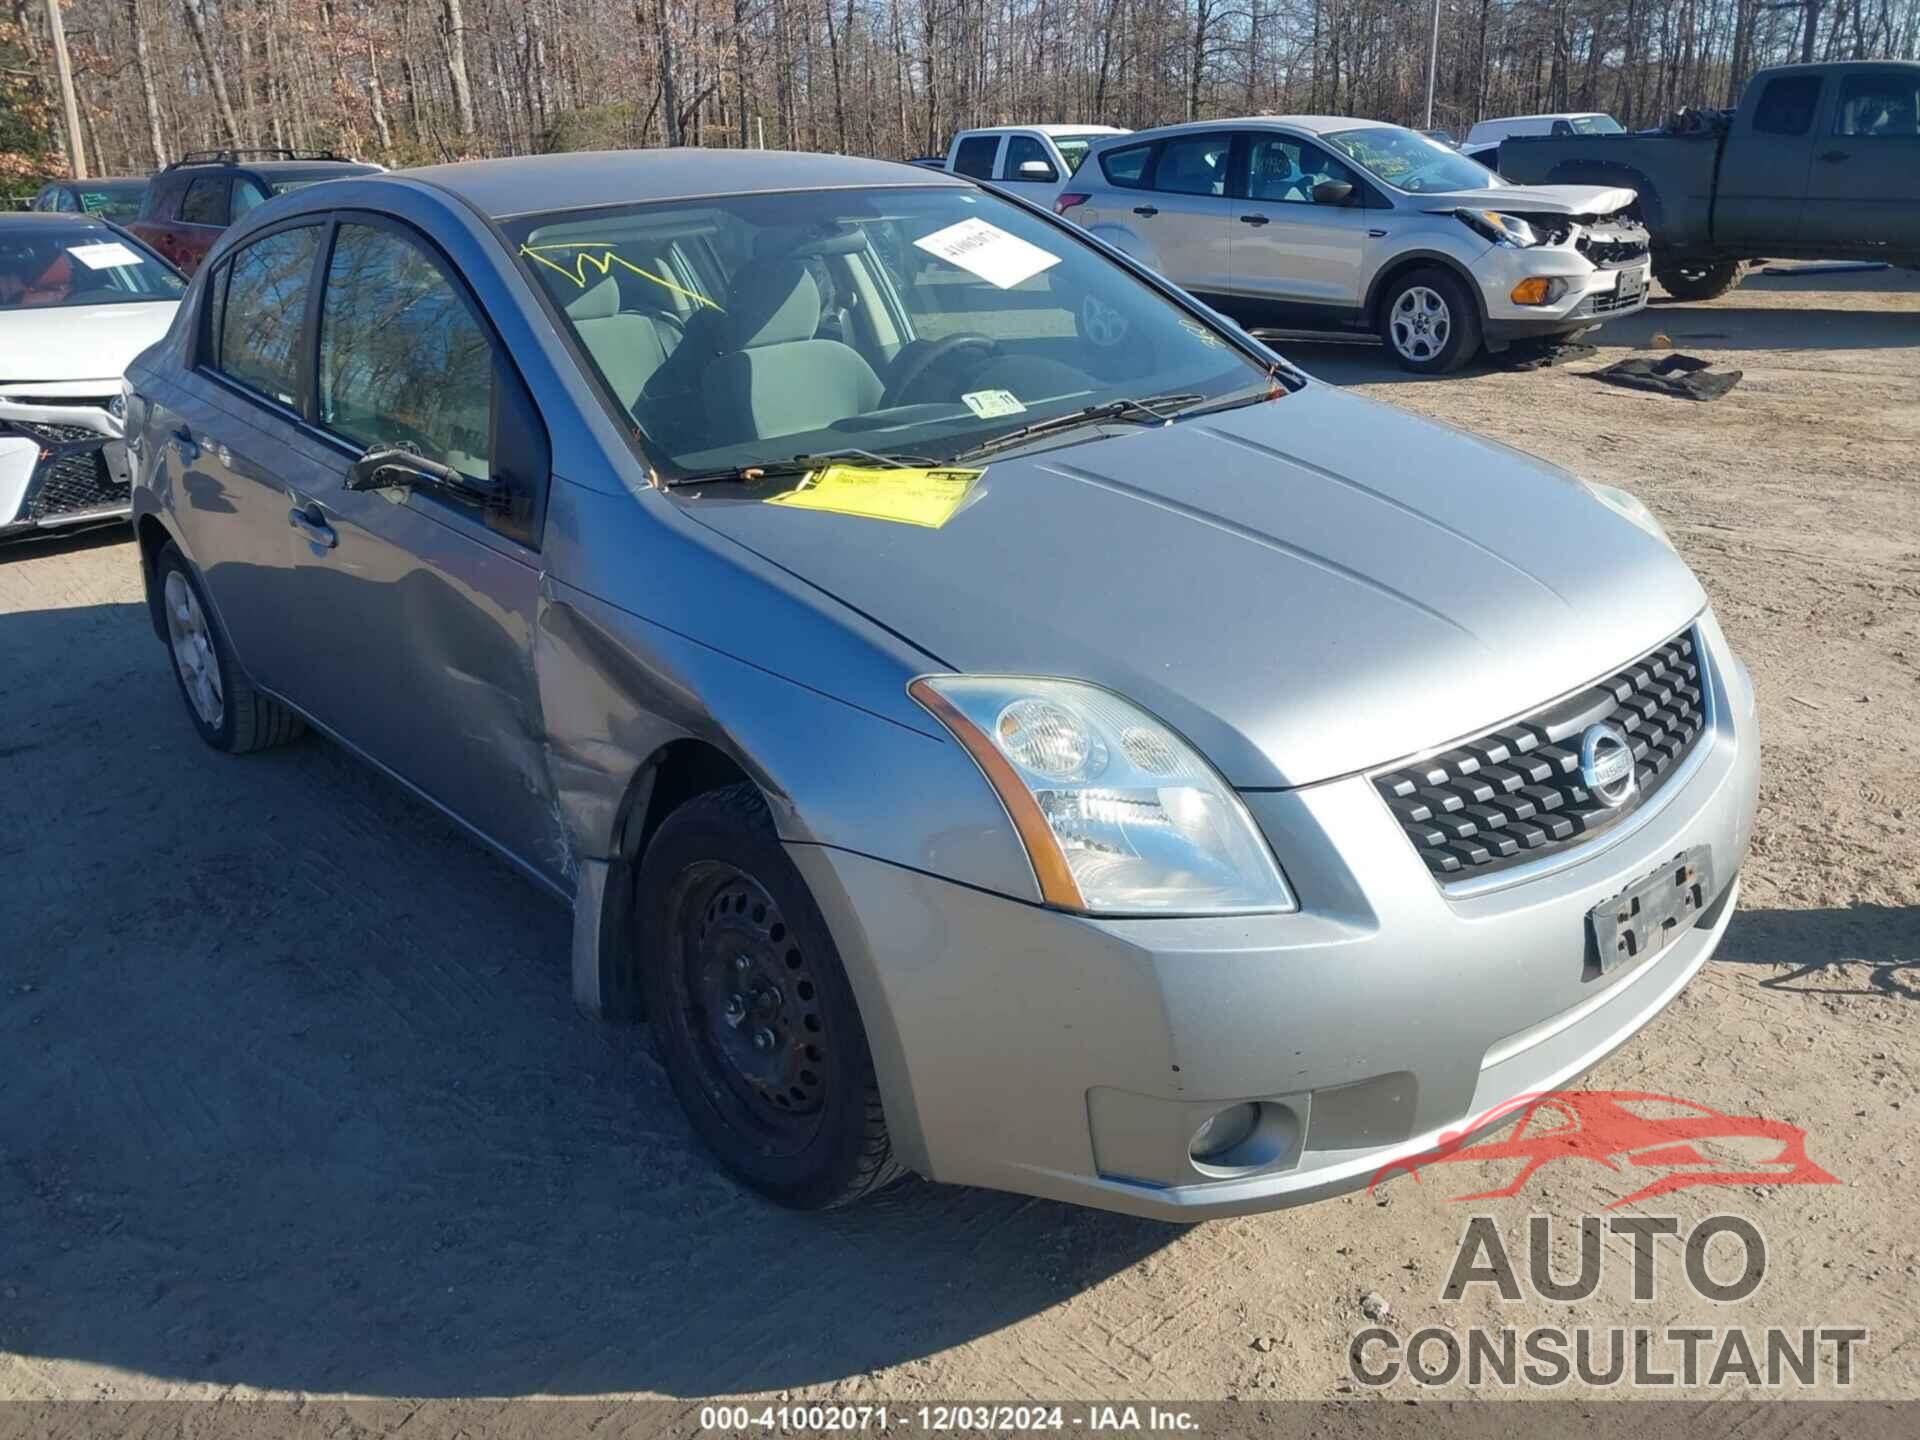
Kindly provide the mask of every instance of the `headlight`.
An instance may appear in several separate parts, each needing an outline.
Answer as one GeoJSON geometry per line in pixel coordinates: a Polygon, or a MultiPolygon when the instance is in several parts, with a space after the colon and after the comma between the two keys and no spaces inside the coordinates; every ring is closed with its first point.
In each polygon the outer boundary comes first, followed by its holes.
{"type": "Polygon", "coordinates": [[[1457,218],[1495,242],[1521,248],[1529,248],[1542,243],[1542,239],[1529,223],[1515,216],[1489,210],[1463,210],[1455,211],[1457,218]]]}
{"type": "Polygon", "coordinates": [[[1188,744],[1141,709],[1096,686],[1064,680],[941,675],[915,680],[908,690],[971,753],[1002,800],[1028,852],[1048,905],[1103,914],[1186,914],[1288,911],[1297,908],[1280,869],[1238,797],[1188,744]]]}
{"type": "Polygon", "coordinates": [[[1600,501],[1670,548],[1672,541],[1659,521],[1641,501],[1626,490],[1585,480],[1586,488],[1600,501]]]}

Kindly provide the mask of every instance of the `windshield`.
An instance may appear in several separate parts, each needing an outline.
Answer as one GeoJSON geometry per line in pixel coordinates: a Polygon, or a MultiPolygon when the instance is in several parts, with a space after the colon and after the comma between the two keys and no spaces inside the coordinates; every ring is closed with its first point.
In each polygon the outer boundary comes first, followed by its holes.
{"type": "Polygon", "coordinates": [[[1389,125],[1333,133],[1323,137],[1340,153],[1383,182],[1399,190],[1415,194],[1492,188],[1499,178],[1486,167],[1414,131],[1389,125]]]}
{"type": "Polygon", "coordinates": [[[1056,136],[1052,138],[1067,167],[1069,174],[1077,170],[1094,141],[1102,137],[1098,135],[1056,136]]]}
{"type": "Polygon", "coordinates": [[[1625,132],[1623,126],[1612,117],[1607,115],[1573,117],[1568,122],[1575,134],[1585,135],[1621,134],[1625,132]]]}
{"type": "Polygon", "coordinates": [[[128,221],[138,216],[148,184],[142,179],[122,182],[94,182],[79,186],[77,190],[81,211],[115,221],[128,221]]]}
{"type": "Polygon", "coordinates": [[[176,300],[185,288],[185,281],[128,237],[101,225],[47,223],[0,228],[0,310],[65,307],[176,300]]]}
{"type": "Polygon", "coordinates": [[[942,461],[1015,429],[1093,406],[1178,394],[1195,404],[1266,384],[1267,370],[1204,324],[1086,245],[1035,215],[971,188],[942,186],[763,194],[536,216],[509,227],[521,262],[561,315],[615,400],[640,427],[650,451],[684,472],[768,463],[852,448],[942,461]]]}

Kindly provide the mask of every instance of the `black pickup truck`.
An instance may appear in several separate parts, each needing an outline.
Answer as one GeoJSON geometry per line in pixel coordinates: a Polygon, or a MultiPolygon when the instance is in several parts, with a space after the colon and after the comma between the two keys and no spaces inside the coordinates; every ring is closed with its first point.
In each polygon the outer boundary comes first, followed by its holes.
{"type": "Polygon", "coordinates": [[[1736,110],[1695,128],[1658,133],[1512,138],[1500,145],[1498,168],[1503,177],[1526,184],[1587,184],[1631,187],[1638,193],[1639,214],[1651,232],[1654,276],[1672,296],[1683,300],[1710,299],[1737,286],[1745,263],[1758,258],[1877,260],[1920,268],[1920,62],[1859,61],[1771,68],[1755,73],[1736,110]]]}

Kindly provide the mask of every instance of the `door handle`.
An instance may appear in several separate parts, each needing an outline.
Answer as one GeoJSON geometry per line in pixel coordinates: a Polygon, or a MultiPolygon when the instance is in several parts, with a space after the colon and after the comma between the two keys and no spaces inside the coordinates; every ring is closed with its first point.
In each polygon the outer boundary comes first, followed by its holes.
{"type": "Polygon", "coordinates": [[[1133,213],[1140,216],[1147,217],[1151,217],[1159,213],[1157,207],[1150,205],[1143,205],[1134,207],[1133,213]]]}
{"type": "Polygon", "coordinates": [[[170,437],[180,453],[183,460],[190,463],[199,459],[200,447],[188,426],[180,426],[173,431],[170,437]]]}
{"type": "Polygon", "coordinates": [[[1258,227],[1269,223],[1269,217],[1262,214],[1242,214],[1237,218],[1243,223],[1258,227]]]}
{"type": "Polygon", "coordinates": [[[1827,163],[1836,163],[1847,160],[1850,156],[1850,152],[1839,150],[1831,150],[1821,154],[1818,158],[1827,163]]]}
{"type": "Polygon", "coordinates": [[[338,541],[337,533],[326,521],[324,513],[316,502],[309,502],[303,506],[296,506],[289,511],[288,520],[291,527],[299,530],[308,541],[318,548],[325,549],[336,548],[338,541]]]}

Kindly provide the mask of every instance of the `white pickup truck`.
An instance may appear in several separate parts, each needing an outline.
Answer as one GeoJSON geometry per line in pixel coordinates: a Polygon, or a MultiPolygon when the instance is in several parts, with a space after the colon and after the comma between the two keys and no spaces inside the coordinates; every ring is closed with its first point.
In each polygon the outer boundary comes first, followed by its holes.
{"type": "Polygon", "coordinates": [[[1023,126],[1002,126],[961,131],[952,139],[944,166],[950,172],[1017,187],[1030,187],[1045,204],[1042,192],[1063,182],[1073,173],[1095,139],[1129,132],[1114,127],[1094,125],[1043,124],[1023,126]]]}

